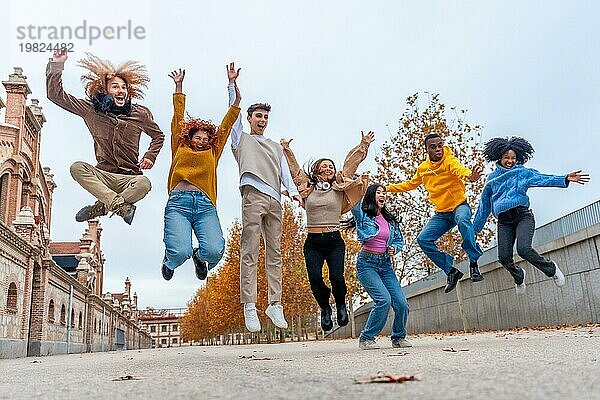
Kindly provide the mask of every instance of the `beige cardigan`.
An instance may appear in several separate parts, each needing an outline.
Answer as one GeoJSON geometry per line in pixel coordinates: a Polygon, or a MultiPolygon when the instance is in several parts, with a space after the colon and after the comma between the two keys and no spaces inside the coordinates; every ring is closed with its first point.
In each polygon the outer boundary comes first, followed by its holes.
{"type": "MultiPolygon", "coordinates": [[[[344,192],[342,208],[342,214],[351,210],[354,206],[360,202],[366,191],[369,182],[369,178],[368,174],[364,174],[354,177],[359,164],[366,158],[368,151],[369,143],[361,141],[358,145],[351,149],[347,155],[343,165],[342,170],[336,173],[332,186],[333,190],[344,192]]],[[[307,175],[300,167],[294,154],[288,146],[282,146],[284,154],[289,166],[292,178],[302,198],[305,199],[311,194],[314,188],[307,175]]]]}

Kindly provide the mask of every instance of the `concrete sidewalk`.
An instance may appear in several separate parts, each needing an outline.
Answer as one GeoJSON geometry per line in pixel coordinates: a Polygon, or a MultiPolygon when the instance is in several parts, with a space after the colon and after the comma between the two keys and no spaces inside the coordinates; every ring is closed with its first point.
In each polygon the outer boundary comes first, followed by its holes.
{"type": "Polygon", "coordinates": [[[600,326],[557,330],[492,332],[448,335],[426,335],[409,338],[415,347],[407,349],[391,349],[389,338],[379,338],[380,350],[360,351],[355,340],[345,340],[246,346],[194,347],[70,355],[9,360],[0,360],[0,399],[38,398],[169,399],[173,398],[216,399],[379,399],[600,399],[600,326]],[[419,375],[422,380],[398,384],[354,384],[353,377],[377,374],[378,370],[394,374],[419,375]],[[128,375],[136,379],[124,381],[114,380],[128,375]],[[443,351],[450,348],[457,351],[443,351]]]}

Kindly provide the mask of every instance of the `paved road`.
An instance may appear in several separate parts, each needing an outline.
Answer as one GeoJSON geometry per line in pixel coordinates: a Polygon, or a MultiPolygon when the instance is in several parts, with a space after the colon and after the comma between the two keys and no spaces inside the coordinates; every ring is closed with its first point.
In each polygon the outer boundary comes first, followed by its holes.
{"type": "Polygon", "coordinates": [[[0,399],[32,398],[165,399],[177,398],[240,399],[380,399],[600,399],[600,326],[573,329],[503,332],[449,335],[425,335],[410,338],[415,347],[406,350],[389,348],[389,338],[380,338],[381,350],[359,351],[356,340],[347,340],[243,346],[207,347],[186,347],[166,349],[70,355],[10,360],[0,360],[0,399]],[[398,375],[418,375],[421,380],[397,384],[354,384],[354,377],[376,374],[379,370],[398,375]],[[128,375],[137,379],[124,381],[114,380],[128,375]]]}

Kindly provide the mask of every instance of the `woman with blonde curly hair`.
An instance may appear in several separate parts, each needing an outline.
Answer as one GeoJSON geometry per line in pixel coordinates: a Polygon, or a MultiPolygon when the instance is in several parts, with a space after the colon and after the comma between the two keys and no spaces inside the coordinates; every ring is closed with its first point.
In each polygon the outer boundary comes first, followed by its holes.
{"type": "MultiPolygon", "coordinates": [[[[175,92],[173,96],[174,113],[171,125],[171,145],[172,159],[168,181],[169,198],[165,208],[164,221],[164,233],[165,253],[161,270],[164,280],[170,280],[176,268],[191,257],[194,261],[196,277],[201,280],[206,279],[208,270],[216,266],[222,257],[224,251],[225,243],[216,209],[217,185],[216,169],[232,127],[240,112],[239,104],[241,99],[240,92],[235,84],[236,98],[224,117],[219,128],[207,120],[197,119],[184,119],[186,96],[181,90],[186,71],[180,69],[169,74],[175,83],[175,92]],[[193,250],[191,234],[193,230],[198,242],[198,248],[193,250]]],[[[226,70],[235,69],[232,62],[226,70]]]]}

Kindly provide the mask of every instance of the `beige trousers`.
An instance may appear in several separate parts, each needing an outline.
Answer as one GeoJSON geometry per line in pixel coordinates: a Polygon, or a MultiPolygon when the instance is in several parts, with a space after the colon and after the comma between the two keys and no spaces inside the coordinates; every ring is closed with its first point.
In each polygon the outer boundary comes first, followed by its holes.
{"type": "Polygon", "coordinates": [[[268,285],[268,299],[269,303],[281,301],[282,287],[282,260],[280,248],[280,243],[282,231],[282,208],[279,202],[249,185],[245,185],[242,189],[242,227],[240,257],[240,297],[241,303],[255,303],[257,299],[257,267],[259,252],[260,235],[263,235],[265,246],[265,268],[268,285]]]}
{"type": "Polygon", "coordinates": [[[118,205],[124,202],[133,204],[142,199],[151,189],[151,184],[149,179],[142,175],[131,175],[112,173],[101,170],[85,162],[77,161],[71,165],[70,170],[72,177],[86,190],[103,203],[111,210],[118,205]]]}

